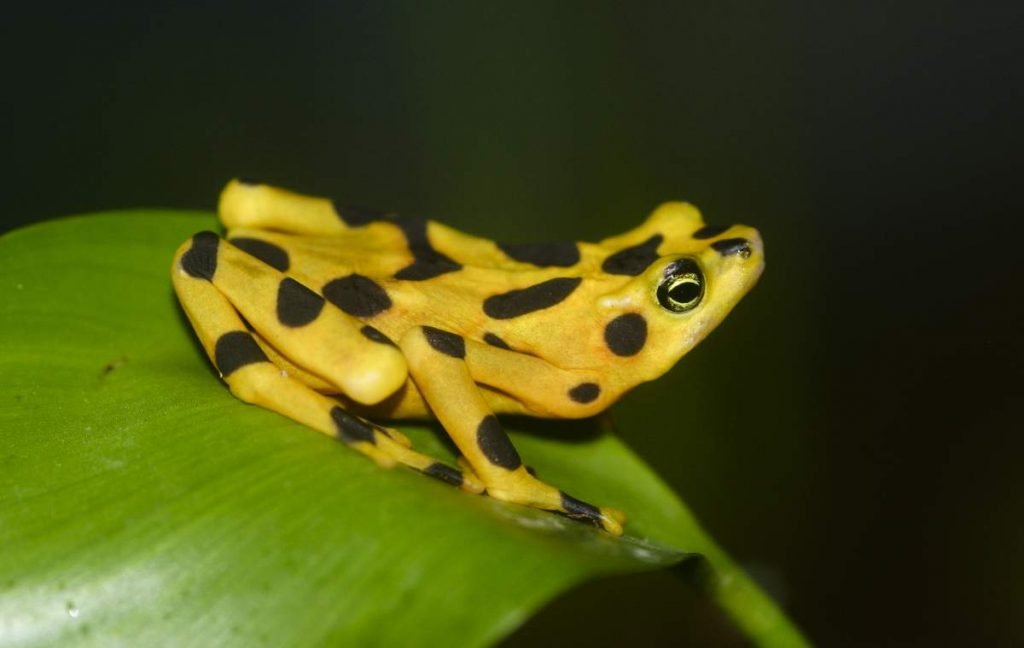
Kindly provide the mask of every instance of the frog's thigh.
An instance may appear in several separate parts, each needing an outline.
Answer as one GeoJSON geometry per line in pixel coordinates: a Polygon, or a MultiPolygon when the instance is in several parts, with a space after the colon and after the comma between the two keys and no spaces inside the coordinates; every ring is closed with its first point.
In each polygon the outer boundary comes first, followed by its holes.
{"type": "Polygon", "coordinates": [[[265,340],[292,363],[323,379],[357,402],[368,404],[379,402],[399,389],[407,379],[407,368],[401,352],[380,332],[349,315],[306,286],[210,232],[202,232],[180,247],[173,274],[209,281],[265,340]]]}
{"type": "Polygon", "coordinates": [[[462,336],[430,327],[417,327],[409,331],[399,343],[406,356],[413,379],[434,413],[474,470],[486,486],[488,494],[499,499],[559,512],[575,518],[591,522],[616,535],[622,532],[621,513],[612,509],[599,508],[581,501],[533,477],[523,464],[519,455],[494,414],[488,407],[465,362],[466,344],[462,336]]]}
{"type": "Polygon", "coordinates": [[[175,265],[172,275],[176,293],[208,356],[235,396],[243,401],[264,407],[346,443],[384,466],[402,464],[472,492],[482,492],[482,484],[473,473],[460,471],[410,448],[404,436],[349,414],[335,401],[293,378],[272,362],[253,336],[246,328],[238,313],[227,298],[209,280],[191,275],[175,265]]]}

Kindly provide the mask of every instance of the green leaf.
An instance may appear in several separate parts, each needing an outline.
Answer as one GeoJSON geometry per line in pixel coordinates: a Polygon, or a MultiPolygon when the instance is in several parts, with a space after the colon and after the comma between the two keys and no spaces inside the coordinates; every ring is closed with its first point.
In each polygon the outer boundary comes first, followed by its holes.
{"type": "MultiPolygon", "coordinates": [[[[285,418],[234,399],[208,365],[174,299],[168,276],[173,249],[194,232],[218,227],[212,214],[140,210],[71,218],[11,232],[0,241],[0,643],[18,645],[149,645],[169,641],[210,645],[482,645],[503,637],[551,597],[588,578],[668,566],[695,552],[708,559],[700,581],[752,637],[764,644],[793,645],[801,636],[762,593],[706,537],[678,498],[615,437],[590,423],[523,423],[513,436],[524,457],[548,480],[590,501],[622,508],[630,514],[626,537],[618,539],[558,516],[468,495],[407,470],[383,471],[358,454],[285,418]]],[[[417,446],[434,455],[452,456],[434,428],[406,427],[417,446]]]]}

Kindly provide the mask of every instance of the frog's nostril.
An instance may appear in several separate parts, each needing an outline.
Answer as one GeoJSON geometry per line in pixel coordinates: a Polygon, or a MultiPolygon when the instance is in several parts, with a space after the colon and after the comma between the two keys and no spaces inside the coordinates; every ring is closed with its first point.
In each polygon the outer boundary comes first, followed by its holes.
{"type": "Polygon", "coordinates": [[[749,241],[744,238],[731,238],[715,241],[710,246],[724,256],[738,255],[744,258],[749,258],[752,253],[751,247],[749,241]]]}

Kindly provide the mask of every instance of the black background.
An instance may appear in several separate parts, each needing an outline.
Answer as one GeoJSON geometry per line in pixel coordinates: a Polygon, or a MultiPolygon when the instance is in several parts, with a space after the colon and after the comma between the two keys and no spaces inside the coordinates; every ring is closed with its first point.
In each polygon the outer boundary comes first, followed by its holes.
{"type": "MultiPolygon", "coordinates": [[[[1019,614],[1024,595],[1021,456],[1021,173],[1024,10],[1016,3],[844,3],[784,2],[655,3],[343,3],[288,7],[269,4],[42,4],[5,10],[0,47],[4,75],[3,229],[72,213],[140,206],[212,209],[221,185],[235,175],[444,220],[475,233],[509,240],[596,239],[631,227],[662,199],[693,200],[715,222],[746,222],[765,236],[768,268],[761,284],[714,335],[662,380],[633,392],[615,411],[622,436],[680,492],[719,542],[768,587],[812,639],[823,645],[1024,643],[1019,614]]],[[[568,636],[597,645],[626,639],[670,646],[684,640],[725,645],[739,641],[727,623],[664,573],[593,584],[563,597],[510,640],[522,644],[568,636]]]]}

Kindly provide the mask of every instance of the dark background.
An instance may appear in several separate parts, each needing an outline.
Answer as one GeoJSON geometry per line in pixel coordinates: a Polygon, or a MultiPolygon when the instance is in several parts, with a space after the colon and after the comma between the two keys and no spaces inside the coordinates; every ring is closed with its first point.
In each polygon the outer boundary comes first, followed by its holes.
{"type": "MultiPolygon", "coordinates": [[[[355,3],[287,8],[266,3],[126,6],[60,3],[5,11],[0,42],[4,80],[3,229],[72,213],[141,206],[213,209],[220,186],[235,175],[444,220],[475,233],[512,240],[596,239],[634,226],[658,201],[682,197],[697,203],[713,222],[746,222],[765,236],[768,268],[761,284],[714,335],[662,380],[634,391],[614,412],[623,437],[680,492],[720,543],[766,585],[813,640],[823,645],[1024,643],[1020,609],[1024,596],[1021,406],[1021,173],[1024,10],[1016,3],[846,3],[787,0],[779,2],[653,3],[355,3]]],[[[632,639],[657,645],[737,643],[728,623],[665,573],[595,583],[563,597],[511,639],[515,645],[570,636],[593,645],[632,639]]]]}

